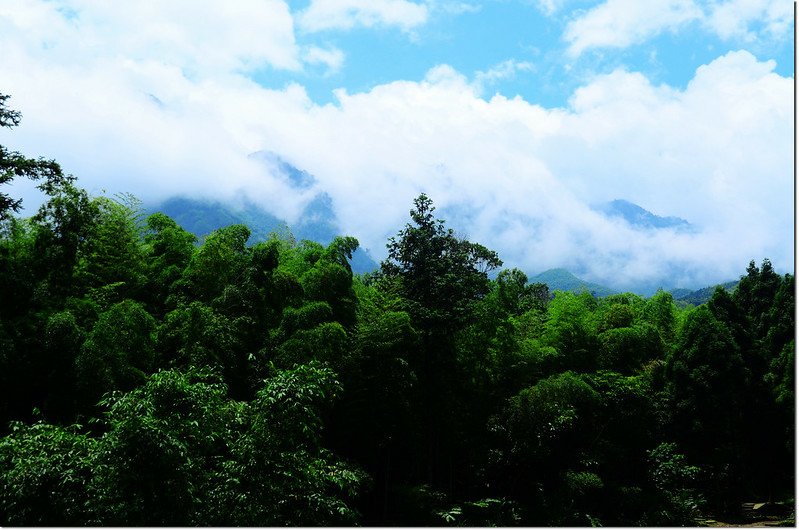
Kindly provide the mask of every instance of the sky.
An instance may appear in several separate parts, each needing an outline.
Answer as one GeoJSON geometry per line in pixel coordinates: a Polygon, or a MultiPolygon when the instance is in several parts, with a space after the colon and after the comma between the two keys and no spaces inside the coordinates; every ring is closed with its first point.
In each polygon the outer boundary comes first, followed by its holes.
{"type": "MultiPolygon", "coordinates": [[[[794,270],[794,5],[788,0],[308,0],[167,1],[99,2],[91,0],[0,0],[0,93],[11,94],[8,105],[24,114],[20,127],[0,131],[0,143],[29,156],[53,157],[92,194],[128,192],[149,203],[177,195],[235,201],[247,198],[292,223],[316,193],[328,193],[344,234],[355,236],[377,261],[385,257],[385,242],[408,222],[413,198],[425,191],[455,232],[499,252],[507,267],[518,267],[530,274],[563,266],[587,279],[622,288],[644,283],[697,288],[741,276],[750,260],[770,258],[779,272],[794,270]],[[640,229],[596,212],[596,205],[616,199],[628,200],[656,214],[687,219],[694,230],[640,229]],[[251,154],[266,150],[316,177],[313,186],[297,188],[273,165],[251,154]]],[[[11,189],[33,209],[41,200],[24,181],[11,189]]]]}

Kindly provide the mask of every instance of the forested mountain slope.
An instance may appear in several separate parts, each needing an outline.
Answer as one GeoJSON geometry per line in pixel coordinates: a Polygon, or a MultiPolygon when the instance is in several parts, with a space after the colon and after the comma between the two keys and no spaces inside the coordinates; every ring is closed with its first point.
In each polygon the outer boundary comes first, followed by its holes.
{"type": "Polygon", "coordinates": [[[579,278],[565,269],[559,268],[547,270],[532,277],[531,281],[543,283],[547,284],[551,291],[568,291],[578,293],[584,291],[591,293],[595,296],[602,297],[618,293],[611,288],[591,282],[586,281],[579,278]]]}
{"type": "MultiPolygon", "coordinates": [[[[320,193],[306,207],[296,224],[292,226],[251,202],[235,207],[220,202],[179,197],[174,197],[147,209],[149,213],[162,212],[174,219],[178,224],[200,239],[218,229],[235,224],[245,224],[251,231],[250,243],[267,241],[273,233],[301,240],[305,239],[328,245],[338,233],[337,227],[329,196],[320,193]]],[[[378,267],[367,252],[358,247],[353,254],[351,264],[354,272],[359,274],[375,271],[378,267]]]]}

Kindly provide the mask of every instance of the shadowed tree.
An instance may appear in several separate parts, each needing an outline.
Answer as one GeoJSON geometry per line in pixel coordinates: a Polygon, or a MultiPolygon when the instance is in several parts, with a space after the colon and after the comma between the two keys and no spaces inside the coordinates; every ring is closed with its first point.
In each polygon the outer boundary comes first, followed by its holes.
{"type": "MultiPolygon", "coordinates": [[[[8,150],[5,146],[0,145],[0,185],[10,183],[14,178],[19,177],[27,178],[34,181],[41,181],[37,188],[51,196],[56,189],[67,183],[74,181],[73,177],[64,175],[60,165],[53,160],[46,160],[42,158],[34,159],[28,158],[17,152],[8,150]]],[[[6,107],[6,101],[11,97],[0,92],[0,127],[12,128],[19,125],[21,118],[21,113],[6,107]]],[[[23,199],[15,199],[5,193],[0,192],[0,221],[5,220],[21,209],[23,199]]]]}
{"type": "Polygon", "coordinates": [[[435,218],[433,201],[422,193],[414,201],[414,207],[410,212],[411,222],[387,243],[388,257],[381,264],[378,286],[385,291],[402,299],[402,308],[411,315],[412,325],[420,334],[421,354],[410,367],[419,378],[421,394],[416,399],[416,405],[424,426],[425,447],[420,457],[427,471],[424,480],[435,487],[453,488],[453,472],[455,468],[456,448],[464,440],[457,440],[457,414],[453,414],[453,396],[456,371],[453,333],[473,319],[475,303],[489,293],[490,285],[487,273],[503,264],[496,253],[479,244],[456,237],[453,230],[446,228],[443,220],[435,218]]]}

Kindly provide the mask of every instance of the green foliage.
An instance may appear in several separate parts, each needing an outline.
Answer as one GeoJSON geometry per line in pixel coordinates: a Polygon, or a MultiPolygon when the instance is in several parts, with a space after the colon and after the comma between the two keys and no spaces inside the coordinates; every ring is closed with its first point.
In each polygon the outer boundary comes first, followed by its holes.
{"type": "Polygon", "coordinates": [[[187,368],[191,366],[199,367],[204,366],[223,371],[236,365],[238,361],[233,356],[238,349],[238,338],[233,334],[232,324],[228,318],[201,302],[195,301],[186,306],[181,306],[165,315],[164,319],[157,331],[157,344],[166,366],[173,368],[187,368]]]}
{"type": "Polygon", "coordinates": [[[642,310],[642,319],[655,326],[658,330],[664,343],[668,345],[672,344],[675,338],[677,325],[676,317],[677,311],[672,295],[660,289],[657,293],[644,303],[642,310]]]}
{"type": "Polygon", "coordinates": [[[599,368],[613,370],[628,374],[632,373],[637,370],[647,361],[654,359],[662,358],[665,350],[665,346],[657,328],[645,321],[644,323],[630,327],[621,327],[609,329],[601,333],[597,336],[600,346],[598,361],[599,368]]]}
{"type": "Polygon", "coordinates": [[[28,427],[16,423],[10,436],[0,440],[0,521],[4,524],[147,526],[278,526],[293,524],[312,526],[349,523],[357,516],[350,504],[366,478],[361,471],[340,461],[321,445],[321,411],[340,389],[332,371],[312,364],[268,378],[252,403],[234,402],[227,397],[227,389],[211,372],[200,370],[159,372],[132,392],[111,394],[100,403],[107,409],[103,419],[104,434],[95,439],[79,433],[77,426],[66,429],[42,423],[28,427]]]}
{"type": "Polygon", "coordinates": [[[499,527],[516,526],[521,523],[521,517],[519,513],[517,503],[505,499],[485,498],[477,501],[467,502],[452,507],[446,510],[436,512],[447,526],[466,527],[499,527]]]}
{"type": "Polygon", "coordinates": [[[191,299],[209,303],[213,302],[219,297],[224,295],[226,286],[233,284],[243,276],[244,270],[249,260],[248,251],[245,245],[250,235],[250,230],[242,225],[234,225],[215,231],[205,239],[202,245],[194,254],[184,272],[180,285],[182,292],[191,299]]]}
{"type": "Polygon", "coordinates": [[[688,464],[684,455],[678,452],[676,444],[672,443],[661,443],[654,449],[648,452],[649,458],[649,476],[658,494],[652,514],[646,522],[651,525],[662,526],[694,526],[704,504],[704,499],[696,489],[697,482],[701,469],[688,464]]]}
{"type": "Polygon", "coordinates": [[[193,373],[163,372],[156,374],[144,385],[127,394],[114,393],[101,403],[108,410],[103,420],[108,432],[99,439],[91,487],[96,505],[96,523],[104,525],[186,526],[204,523],[206,496],[219,465],[218,458],[225,454],[226,437],[235,416],[236,406],[226,400],[226,388],[199,370],[193,373]]]}
{"type": "Polygon", "coordinates": [[[147,259],[146,268],[146,287],[144,291],[156,314],[161,314],[161,308],[166,309],[168,297],[174,284],[181,276],[194,254],[196,237],[183,229],[173,220],[161,213],[155,213],[147,218],[144,240],[145,248],[144,252],[147,259]]]}
{"type": "Polygon", "coordinates": [[[549,305],[548,312],[548,319],[544,327],[541,339],[541,344],[555,348],[560,356],[560,370],[570,369],[581,371],[590,371],[596,367],[596,354],[599,348],[596,337],[592,330],[593,326],[593,312],[597,306],[596,300],[588,293],[575,294],[567,292],[559,291],[549,305]]]}
{"type": "Polygon", "coordinates": [[[488,291],[487,273],[503,264],[496,253],[478,244],[457,238],[452,229],[445,229],[443,220],[433,217],[434,207],[430,198],[422,194],[414,200],[414,209],[409,212],[414,225],[409,224],[394,237],[388,239],[388,257],[381,265],[381,276],[391,285],[395,285],[408,304],[408,310],[420,323],[422,328],[434,328],[447,327],[463,321],[469,315],[472,303],[488,291]]]}
{"type": "Polygon", "coordinates": [[[564,485],[563,480],[568,479],[568,472],[588,471],[588,469],[573,469],[575,455],[582,455],[590,439],[586,434],[596,431],[595,421],[600,403],[600,396],[579,376],[571,372],[565,372],[540,381],[511,398],[504,411],[492,421],[492,428],[502,441],[501,448],[495,455],[496,480],[502,480],[504,492],[531,512],[549,513],[548,518],[531,520],[539,524],[556,524],[569,508],[568,503],[557,495],[564,485]]]}
{"type": "Polygon", "coordinates": [[[102,301],[112,303],[133,297],[143,281],[143,255],[135,199],[131,207],[106,197],[100,197],[93,200],[98,216],[87,239],[87,243],[81,247],[75,271],[76,280],[83,289],[101,288],[113,284],[119,284],[114,293],[116,299],[102,301]]]}
{"type": "Polygon", "coordinates": [[[335,459],[331,453],[321,447],[321,409],[341,391],[332,371],[314,363],[279,373],[269,379],[254,401],[240,412],[241,435],[231,447],[233,460],[224,467],[221,482],[235,485],[232,490],[218,492],[225,505],[219,512],[225,516],[216,524],[280,526],[289,524],[307,526],[351,523],[358,514],[346,503],[356,495],[365,478],[362,473],[335,459]]]}
{"type": "Polygon", "coordinates": [[[154,369],[156,361],[154,346],[155,319],[138,303],[131,300],[125,300],[114,305],[107,311],[101,314],[75,361],[78,387],[84,404],[93,404],[103,393],[115,390],[130,390],[144,382],[146,374],[154,369]]]}
{"type": "Polygon", "coordinates": [[[728,328],[716,319],[708,308],[701,306],[689,315],[681,332],[677,347],[667,362],[668,390],[672,400],[674,413],[674,433],[685,449],[687,456],[695,462],[703,462],[708,472],[707,480],[713,483],[711,499],[723,510],[727,510],[741,499],[741,453],[737,449],[737,435],[743,427],[741,411],[744,403],[741,391],[747,387],[748,373],[738,348],[728,328]]]}
{"type": "MultiPolygon", "coordinates": [[[[54,161],[41,158],[35,159],[27,158],[18,152],[9,150],[0,144],[0,185],[10,183],[15,177],[22,177],[36,181],[43,181],[36,187],[51,196],[59,187],[74,181],[73,177],[64,175],[60,165],[54,161]]],[[[0,93],[0,127],[12,128],[19,125],[21,118],[20,113],[7,107],[6,102],[11,96],[0,93]]],[[[0,221],[6,220],[14,213],[21,209],[22,199],[15,199],[4,193],[0,193],[0,221]]]]}
{"type": "Polygon", "coordinates": [[[89,523],[91,513],[88,486],[94,469],[92,457],[96,441],[80,433],[77,427],[64,428],[39,421],[31,425],[25,425],[19,422],[12,424],[10,434],[0,440],[0,523],[4,526],[80,526],[89,523]]]}
{"type": "Polygon", "coordinates": [[[34,248],[37,260],[36,267],[44,285],[43,290],[47,292],[49,298],[48,302],[57,304],[69,295],[83,296],[85,286],[81,286],[75,270],[80,256],[85,253],[100,217],[100,212],[97,203],[91,200],[85,191],[70,184],[66,184],[53,192],[46,204],[42,205],[32,220],[37,228],[34,248]]]}

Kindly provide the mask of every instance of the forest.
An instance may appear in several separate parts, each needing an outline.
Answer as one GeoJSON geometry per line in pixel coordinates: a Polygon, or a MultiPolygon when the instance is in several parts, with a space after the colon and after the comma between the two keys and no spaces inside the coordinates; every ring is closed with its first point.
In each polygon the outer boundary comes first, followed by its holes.
{"type": "MultiPolygon", "coordinates": [[[[794,276],[777,274],[768,259],[743,265],[740,282],[731,294],[719,286],[705,305],[678,305],[665,290],[647,299],[630,293],[602,297],[555,291],[504,265],[495,251],[459,236],[436,215],[432,199],[423,194],[414,200],[408,221],[387,243],[387,257],[373,274],[353,275],[349,261],[359,241],[339,236],[326,246],[280,233],[252,245],[248,226],[233,224],[198,239],[161,212],[146,216],[134,196],[91,196],[53,160],[29,157],[0,146],[0,183],[32,178],[47,199],[32,217],[20,217],[21,201],[0,192],[0,525],[5,526],[601,526],[697,525],[707,518],[734,521],[747,501],[791,508],[781,523],[795,525],[794,276]]],[[[0,126],[13,128],[22,118],[0,94],[0,126]]]]}

